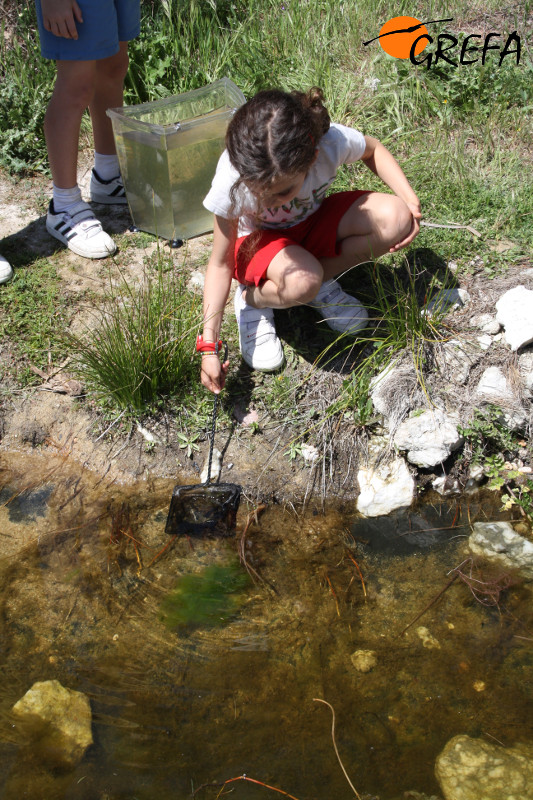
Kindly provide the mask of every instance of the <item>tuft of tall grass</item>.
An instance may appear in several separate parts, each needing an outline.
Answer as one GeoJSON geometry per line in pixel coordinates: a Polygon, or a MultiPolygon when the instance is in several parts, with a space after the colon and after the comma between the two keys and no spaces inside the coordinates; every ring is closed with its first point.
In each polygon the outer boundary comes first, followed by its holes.
{"type": "Polygon", "coordinates": [[[397,360],[399,356],[408,354],[417,375],[420,388],[426,393],[425,382],[426,367],[434,344],[448,337],[449,333],[442,323],[447,310],[444,303],[439,303],[438,299],[447,288],[436,274],[427,274],[422,264],[417,264],[416,257],[410,265],[405,258],[402,267],[384,270],[377,264],[372,265],[370,276],[370,292],[373,298],[370,303],[364,302],[370,313],[369,329],[354,342],[352,338],[346,345],[345,351],[350,356],[354,350],[360,349],[349,376],[343,383],[342,392],[330,409],[330,413],[350,412],[358,425],[367,425],[373,416],[372,404],[369,396],[371,380],[385,367],[397,360]],[[426,303],[430,298],[437,301],[431,313],[427,313],[426,303]]]}
{"type": "Polygon", "coordinates": [[[199,383],[199,371],[195,356],[195,342],[201,317],[201,299],[187,291],[183,278],[173,270],[165,270],[160,259],[156,275],[145,274],[140,287],[132,287],[122,275],[118,288],[112,286],[109,297],[95,314],[94,323],[80,336],[70,336],[68,343],[77,365],[79,374],[94,394],[116,406],[136,412],[152,409],[171,398],[182,402],[199,383]]]}

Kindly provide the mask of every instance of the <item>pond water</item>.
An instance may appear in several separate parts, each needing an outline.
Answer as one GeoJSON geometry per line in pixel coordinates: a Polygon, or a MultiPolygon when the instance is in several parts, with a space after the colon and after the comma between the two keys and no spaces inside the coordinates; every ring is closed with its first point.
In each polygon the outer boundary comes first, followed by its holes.
{"type": "MultiPolygon", "coordinates": [[[[236,536],[225,539],[172,539],[163,533],[173,485],[163,480],[125,487],[81,470],[67,459],[3,454],[0,458],[0,673],[0,799],[156,800],[217,797],[223,782],[244,774],[301,800],[354,798],[336,757],[331,733],[332,711],[317,699],[324,699],[335,709],[335,740],[342,763],[361,798],[394,799],[409,791],[440,795],[434,775],[434,760],[450,737],[462,733],[508,744],[533,739],[533,614],[530,589],[516,580],[502,592],[501,574],[472,573],[482,584],[457,578],[418,620],[414,620],[450,581],[463,560],[471,521],[498,517],[487,496],[436,502],[378,520],[360,520],[352,509],[308,509],[304,514],[269,506],[253,519],[246,501],[241,502],[236,536]],[[40,762],[15,725],[10,708],[37,681],[50,679],[85,693],[92,703],[94,744],[74,771],[58,773],[40,762]],[[354,652],[373,650],[376,664],[368,672],[358,671],[354,652]]],[[[228,784],[223,791],[245,799],[282,796],[248,780],[228,784]]],[[[460,570],[468,578],[468,562],[460,570]]]]}

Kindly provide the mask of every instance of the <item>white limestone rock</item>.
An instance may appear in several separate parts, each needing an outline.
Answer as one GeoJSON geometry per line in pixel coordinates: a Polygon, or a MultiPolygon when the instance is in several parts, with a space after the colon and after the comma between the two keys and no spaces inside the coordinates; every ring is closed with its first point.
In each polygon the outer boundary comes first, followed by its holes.
{"type": "Polygon", "coordinates": [[[533,291],[528,289],[524,286],[520,285],[506,292],[496,303],[497,315],[497,321],[504,326],[506,340],[513,352],[533,341],[533,291]]]}
{"type": "Polygon", "coordinates": [[[410,417],[399,425],[394,438],[394,444],[399,450],[407,452],[407,458],[409,462],[423,468],[433,467],[445,461],[453,451],[460,447],[463,442],[463,438],[458,432],[455,419],[447,415],[439,408],[425,410],[420,413],[410,417]]]}
{"type": "Polygon", "coordinates": [[[496,405],[502,408],[504,424],[511,430],[519,430],[526,424],[526,414],[519,397],[500,368],[493,366],[486,369],[483,373],[474,394],[483,403],[496,405]]]}
{"type": "Polygon", "coordinates": [[[533,543],[516,532],[509,522],[502,521],[496,522],[474,522],[473,529],[468,541],[468,546],[472,553],[482,556],[501,565],[504,569],[518,569],[529,580],[533,580],[533,543]]]}
{"type": "Polygon", "coordinates": [[[465,735],[457,735],[448,742],[436,760],[435,774],[446,800],[533,800],[533,744],[518,744],[513,747],[505,748],[481,739],[474,739],[465,735]]]}
{"type": "Polygon", "coordinates": [[[32,742],[32,749],[39,754],[44,761],[54,766],[72,769],[81,761],[87,748],[93,743],[91,727],[91,710],[89,700],[83,693],[63,687],[56,679],[40,682],[36,682],[13,707],[12,711],[20,727],[32,742]]]}
{"type": "Polygon", "coordinates": [[[485,351],[489,349],[492,345],[492,337],[488,334],[484,334],[477,337],[476,340],[478,343],[481,350],[485,351]]]}
{"type": "Polygon", "coordinates": [[[211,467],[209,471],[209,453],[204,464],[200,477],[200,481],[202,484],[207,482],[208,478],[210,483],[216,483],[220,478],[222,466],[222,453],[214,446],[212,455],[211,467]]]}
{"type": "Polygon", "coordinates": [[[404,460],[396,457],[392,460],[374,467],[360,469],[357,476],[360,492],[357,501],[357,510],[366,517],[374,517],[386,515],[397,509],[409,507],[413,502],[415,495],[415,480],[404,460]]]}

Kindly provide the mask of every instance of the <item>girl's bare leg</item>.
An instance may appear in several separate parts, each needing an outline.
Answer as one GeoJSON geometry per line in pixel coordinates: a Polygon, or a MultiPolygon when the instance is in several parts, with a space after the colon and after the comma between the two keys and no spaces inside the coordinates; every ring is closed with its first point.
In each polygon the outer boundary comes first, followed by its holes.
{"type": "Polygon", "coordinates": [[[369,260],[373,260],[386,253],[405,237],[411,229],[413,222],[412,215],[404,202],[394,195],[372,192],[358,198],[343,216],[338,227],[337,238],[341,243],[341,253],[338,257],[320,259],[324,274],[324,281],[335,277],[347,269],[369,260]]]}
{"type": "Polygon", "coordinates": [[[302,247],[295,245],[284,248],[273,258],[268,268],[265,281],[259,287],[249,287],[246,292],[245,299],[248,304],[258,308],[286,308],[307,303],[315,297],[324,279],[324,272],[320,263],[317,259],[302,247]]]}

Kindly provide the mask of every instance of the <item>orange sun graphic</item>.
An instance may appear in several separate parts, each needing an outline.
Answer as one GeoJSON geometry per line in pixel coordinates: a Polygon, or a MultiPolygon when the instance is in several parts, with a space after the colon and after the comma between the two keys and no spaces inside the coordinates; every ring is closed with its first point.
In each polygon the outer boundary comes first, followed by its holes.
{"type": "MultiPolygon", "coordinates": [[[[423,35],[428,35],[427,27],[415,18],[407,16],[398,16],[387,21],[381,28],[379,42],[383,50],[393,57],[404,59],[409,59],[411,48],[416,39],[423,35]],[[405,29],[417,28],[411,31],[405,29]]],[[[414,55],[418,55],[428,44],[427,39],[423,39],[415,46],[414,55]]]]}

